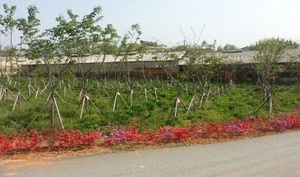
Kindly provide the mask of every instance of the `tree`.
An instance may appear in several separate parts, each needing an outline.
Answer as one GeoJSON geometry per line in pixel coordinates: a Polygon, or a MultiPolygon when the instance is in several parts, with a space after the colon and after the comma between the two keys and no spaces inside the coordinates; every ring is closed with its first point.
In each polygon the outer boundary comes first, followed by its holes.
{"type": "MultiPolygon", "coordinates": [[[[125,69],[128,72],[123,76],[127,77],[128,80],[130,80],[130,74],[129,70],[130,70],[128,63],[129,58],[132,52],[138,53],[137,57],[136,55],[136,60],[140,60],[138,59],[142,58],[143,54],[146,50],[146,46],[141,45],[137,43],[140,39],[142,32],[140,28],[139,24],[134,24],[131,26],[131,30],[126,33],[121,39],[119,47],[117,54],[115,58],[115,62],[118,57],[122,56],[120,69],[121,71],[125,69]]],[[[112,63],[110,68],[110,72],[114,71],[113,70],[112,65],[113,67],[113,63],[112,63]]],[[[120,74],[117,78],[118,81],[120,78],[120,74]]],[[[115,71],[116,73],[119,71],[115,71]]]]}
{"type": "Polygon", "coordinates": [[[24,43],[25,44],[31,40],[33,40],[33,37],[37,35],[39,31],[38,26],[39,28],[40,22],[40,21],[36,16],[39,12],[36,6],[32,5],[27,8],[28,14],[28,15],[27,19],[23,18],[21,18],[17,19],[17,26],[18,30],[22,32],[22,39],[24,43]]]}
{"type": "Polygon", "coordinates": [[[100,44],[97,46],[98,50],[95,50],[93,54],[107,54],[105,55],[109,54],[113,55],[117,53],[118,49],[118,47],[117,43],[108,43],[102,42],[104,43],[100,44]]]}
{"type": "Polygon", "coordinates": [[[235,45],[231,44],[226,44],[223,49],[226,51],[227,50],[234,50],[238,49],[235,45]]]}
{"type": "Polygon", "coordinates": [[[15,59],[15,63],[19,71],[18,59],[20,56],[23,49],[22,50],[22,45],[27,45],[30,40],[39,32],[38,27],[40,24],[40,20],[36,18],[36,14],[39,13],[38,8],[37,10],[36,6],[32,5],[27,8],[28,12],[28,16],[27,19],[23,18],[17,18],[19,19],[14,18],[14,15],[18,7],[14,6],[9,7],[7,4],[3,4],[5,15],[0,15],[0,24],[3,28],[0,32],[9,38],[9,45],[8,43],[9,48],[6,51],[6,57],[10,59],[11,64],[11,68],[13,66],[12,59],[13,58],[15,59]],[[13,34],[16,30],[21,31],[22,34],[20,43],[16,46],[14,45],[13,40],[13,34]]]}
{"type": "MultiPolygon", "coordinates": [[[[115,30],[110,24],[104,29],[97,23],[103,18],[101,6],[97,6],[92,11],[92,12],[86,15],[81,19],[79,19],[79,15],[75,14],[72,10],[67,10],[67,19],[62,15],[56,17],[57,25],[49,29],[47,29],[42,33],[34,38],[28,38],[27,45],[25,52],[26,56],[30,59],[42,63],[43,70],[47,73],[51,90],[47,103],[50,104],[51,114],[51,124],[54,125],[54,113],[56,111],[62,125],[62,122],[55,97],[58,84],[61,83],[62,78],[66,71],[73,69],[78,69],[82,75],[83,81],[83,97],[86,97],[87,91],[87,79],[86,75],[91,71],[92,67],[86,68],[83,58],[87,55],[93,54],[95,51],[99,50],[99,45],[104,43],[110,45],[117,35],[115,30]],[[75,62],[81,62],[81,66],[73,67],[75,62]]],[[[30,21],[22,20],[23,24],[28,24],[30,21]]],[[[32,30],[23,30],[28,33],[33,34],[26,31],[35,31],[31,29],[32,30]]]]}
{"type": "Polygon", "coordinates": [[[300,45],[300,44],[296,42],[291,40],[290,38],[289,40],[284,41],[287,43],[289,49],[298,49],[300,45]]]}
{"type": "Polygon", "coordinates": [[[269,115],[271,116],[273,112],[273,105],[274,99],[273,90],[276,79],[278,73],[283,71],[284,67],[279,64],[280,59],[282,59],[284,52],[288,49],[288,45],[284,39],[276,38],[271,38],[269,39],[260,40],[260,41],[256,43],[255,48],[257,49],[257,53],[254,58],[255,63],[254,66],[258,76],[258,78],[262,86],[262,88],[264,92],[265,102],[262,104],[268,103],[269,105],[269,115]]]}
{"type": "MultiPolygon", "coordinates": [[[[18,62],[19,59],[22,54],[22,46],[24,39],[27,40],[27,38],[32,36],[39,31],[35,27],[39,25],[39,21],[35,16],[38,11],[36,7],[34,6],[29,6],[28,9],[28,22],[26,19],[22,18],[17,18],[19,19],[14,18],[14,15],[16,11],[17,7],[13,6],[9,7],[7,4],[3,4],[5,15],[0,15],[0,24],[3,28],[4,29],[0,32],[9,38],[9,43],[8,48],[3,52],[6,52],[1,55],[5,54],[6,61],[10,61],[10,74],[15,73],[15,65],[17,68],[19,81],[18,88],[18,93],[16,97],[14,107],[13,105],[13,110],[14,110],[17,102],[19,102],[19,109],[21,109],[21,100],[24,99],[26,103],[30,106],[29,104],[21,92],[20,77],[20,68],[18,62]],[[15,30],[20,30],[23,34],[20,38],[21,40],[19,44],[14,46],[13,41],[13,34],[15,30]],[[12,63],[14,59],[15,63],[12,63]]],[[[6,67],[4,73],[8,74],[6,67]]]]}
{"type": "MultiPolygon", "coordinates": [[[[27,8],[28,15],[27,18],[21,18],[17,19],[17,28],[22,34],[20,44],[20,52],[24,52],[26,54],[30,51],[28,50],[28,46],[30,50],[30,44],[36,40],[34,40],[38,35],[39,31],[40,21],[36,16],[39,12],[36,6],[32,5],[27,8]]],[[[21,73],[20,68],[19,67],[19,77],[21,73]]]]}
{"type": "Polygon", "coordinates": [[[154,47],[158,45],[157,42],[147,41],[140,40],[140,44],[143,45],[147,46],[154,47]]]}
{"type": "MultiPolygon", "coordinates": [[[[300,45],[300,44],[296,42],[291,40],[291,39],[288,40],[284,39],[280,39],[282,40],[282,44],[283,42],[287,47],[289,49],[298,49],[300,45]]],[[[252,51],[258,50],[258,48],[257,44],[253,44],[249,46],[249,49],[252,51]]]]}
{"type": "MultiPolygon", "coordinates": [[[[14,71],[14,67],[13,69],[14,63],[13,65],[13,60],[14,58],[17,66],[18,68],[17,57],[17,50],[16,46],[13,45],[13,33],[17,26],[17,21],[14,16],[17,8],[16,6],[10,6],[7,4],[3,4],[4,13],[6,13],[4,15],[0,15],[0,27],[2,27],[2,29],[0,29],[0,33],[4,35],[7,39],[8,37],[9,43],[7,44],[9,47],[6,51],[6,63],[9,62],[10,64],[10,73],[13,73],[14,71]]],[[[4,72],[7,74],[7,67],[5,63],[5,70],[4,72]]]]}
{"type": "Polygon", "coordinates": [[[208,44],[208,43],[204,41],[201,45],[190,45],[186,46],[185,50],[185,54],[184,57],[186,58],[187,64],[186,62],[187,68],[187,73],[190,77],[191,79],[195,79],[197,78],[207,83],[209,83],[218,71],[217,68],[221,63],[221,58],[217,57],[214,51],[216,45],[212,44],[208,44]]]}
{"type": "Polygon", "coordinates": [[[217,51],[220,52],[224,51],[223,50],[223,47],[221,45],[217,47],[217,51]]]}

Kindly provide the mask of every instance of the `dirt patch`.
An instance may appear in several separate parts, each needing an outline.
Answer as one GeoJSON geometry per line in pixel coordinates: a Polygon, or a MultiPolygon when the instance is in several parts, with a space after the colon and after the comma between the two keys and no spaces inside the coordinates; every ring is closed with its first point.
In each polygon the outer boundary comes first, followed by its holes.
{"type": "Polygon", "coordinates": [[[88,155],[95,154],[111,152],[110,148],[105,148],[96,146],[96,147],[89,148],[77,150],[69,150],[49,151],[42,151],[38,152],[32,151],[34,152],[18,153],[0,156],[0,165],[2,164],[15,163],[22,162],[31,163],[38,162],[51,159],[57,159],[67,157],[71,157],[88,155]]]}

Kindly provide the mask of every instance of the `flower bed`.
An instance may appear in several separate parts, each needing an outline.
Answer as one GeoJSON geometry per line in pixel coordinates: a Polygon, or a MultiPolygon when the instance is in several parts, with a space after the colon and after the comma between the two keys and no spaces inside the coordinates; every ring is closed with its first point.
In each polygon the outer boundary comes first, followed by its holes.
{"type": "Polygon", "coordinates": [[[95,146],[97,140],[101,137],[101,133],[96,131],[85,133],[81,133],[79,130],[61,131],[52,130],[39,132],[35,130],[30,130],[29,132],[25,131],[16,135],[8,136],[0,135],[0,154],[2,153],[6,154],[9,153],[20,152],[37,151],[41,149],[47,149],[51,150],[60,149],[81,148],[95,146]]]}
{"type": "Polygon", "coordinates": [[[296,110],[290,113],[277,118],[273,118],[265,120],[259,117],[250,117],[240,120],[236,119],[229,122],[213,124],[212,123],[200,124],[192,124],[185,127],[176,127],[166,126],[160,127],[158,131],[152,132],[147,130],[141,131],[136,126],[128,127],[109,126],[106,131],[101,132],[97,131],[92,131],[87,133],[83,133],[78,130],[60,131],[55,130],[47,131],[37,131],[35,130],[25,131],[16,135],[9,136],[1,135],[0,133],[0,154],[10,154],[20,152],[38,151],[42,149],[54,150],[82,148],[97,146],[110,147],[118,145],[128,145],[133,146],[146,145],[157,145],[169,143],[174,143],[197,142],[197,140],[206,139],[218,139],[231,138],[248,134],[258,134],[270,132],[280,132],[300,127],[300,111],[296,110]]]}

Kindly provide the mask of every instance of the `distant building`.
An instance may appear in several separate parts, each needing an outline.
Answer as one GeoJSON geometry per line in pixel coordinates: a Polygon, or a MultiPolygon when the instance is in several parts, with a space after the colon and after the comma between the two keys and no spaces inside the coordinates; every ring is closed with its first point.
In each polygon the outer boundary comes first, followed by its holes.
{"type": "MultiPolygon", "coordinates": [[[[91,76],[96,76],[100,77],[105,76],[125,76],[151,78],[159,76],[160,77],[176,77],[177,75],[186,74],[189,68],[188,58],[185,58],[184,52],[174,52],[170,53],[156,53],[140,54],[136,53],[125,57],[121,55],[121,56],[108,55],[104,57],[100,55],[94,55],[82,57],[76,57],[72,58],[73,64],[64,64],[67,59],[62,59],[61,63],[52,63],[48,65],[52,74],[58,74],[62,69],[68,65],[68,72],[71,72],[79,76],[85,73],[91,76]]],[[[255,79],[256,72],[253,67],[257,62],[253,59],[256,54],[256,51],[250,51],[234,50],[236,51],[224,52],[217,52],[213,54],[221,59],[221,65],[218,69],[217,79],[228,80],[248,80],[255,79]]],[[[280,80],[285,81],[296,79],[300,79],[300,70],[297,68],[300,63],[300,49],[289,49],[278,62],[278,65],[282,65],[285,69],[282,73],[278,73],[280,80]]],[[[35,61],[26,60],[22,62],[21,69],[24,74],[29,74],[35,71],[46,72],[47,65],[42,64],[41,60],[38,65],[35,61]]]]}

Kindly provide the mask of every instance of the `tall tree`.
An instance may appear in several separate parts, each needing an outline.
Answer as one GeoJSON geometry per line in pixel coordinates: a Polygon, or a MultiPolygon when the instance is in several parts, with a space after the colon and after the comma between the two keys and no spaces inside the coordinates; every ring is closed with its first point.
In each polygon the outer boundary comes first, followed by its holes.
{"type": "Polygon", "coordinates": [[[221,62],[222,62],[221,58],[215,55],[215,52],[210,52],[215,50],[215,45],[213,44],[209,44],[203,41],[202,45],[190,45],[186,46],[184,58],[185,56],[187,63],[186,62],[187,67],[187,73],[190,77],[192,79],[197,79],[197,78],[207,83],[209,83],[214,76],[216,76],[217,70],[218,72],[217,67],[220,66],[221,62]]]}
{"type": "Polygon", "coordinates": [[[51,105],[51,121],[53,126],[54,118],[55,109],[59,114],[55,97],[57,87],[66,71],[74,69],[79,69],[83,75],[83,89],[86,93],[86,86],[87,80],[85,76],[91,69],[86,67],[83,62],[86,55],[94,54],[94,52],[101,43],[105,42],[109,43],[118,35],[111,25],[109,25],[104,29],[99,25],[99,21],[103,18],[102,14],[102,10],[100,6],[97,6],[88,14],[79,19],[79,15],[75,14],[72,10],[67,10],[67,18],[62,15],[56,17],[57,25],[49,29],[47,29],[42,33],[28,42],[28,46],[26,50],[26,54],[29,59],[34,60],[43,64],[43,69],[48,75],[51,92],[48,101],[51,105]],[[83,63],[75,68],[73,64],[77,62],[83,63]]]}
{"type": "MultiPolygon", "coordinates": [[[[15,17],[15,13],[17,9],[17,6],[10,6],[7,4],[3,4],[4,14],[2,15],[0,15],[0,28],[0,33],[4,35],[8,40],[9,42],[5,45],[9,46],[6,51],[6,61],[5,63],[9,62],[10,64],[10,68],[9,72],[12,73],[14,72],[14,66],[13,62],[14,60],[17,56],[17,49],[15,45],[14,47],[13,38],[14,30],[16,30],[17,25],[17,21],[15,17]]],[[[7,73],[8,72],[6,64],[5,65],[5,71],[3,72],[7,73]]],[[[17,61],[16,59],[15,61],[17,66],[18,66],[17,61]]]]}
{"type": "MultiPolygon", "coordinates": [[[[118,57],[122,57],[121,60],[120,70],[122,71],[126,70],[127,71],[125,75],[122,76],[128,79],[128,80],[132,79],[130,77],[129,67],[128,63],[131,52],[135,52],[139,53],[136,59],[142,58],[143,53],[145,50],[145,46],[141,45],[138,44],[138,42],[142,33],[139,24],[134,24],[131,26],[131,30],[130,30],[121,38],[120,43],[117,54],[116,53],[115,61],[116,61],[118,57]]],[[[110,67],[110,72],[113,72],[113,62],[110,67]]],[[[117,74],[115,74],[117,80],[119,80],[121,76],[122,75],[117,76],[117,74]]],[[[117,73],[119,72],[117,71],[114,72],[117,73]]]]}
{"type": "Polygon", "coordinates": [[[8,43],[9,48],[6,51],[6,55],[11,63],[11,68],[14,64],[12,62],[13,58],[15,60],[15,64],[19,71],[19,67],[18,60],[20,56],[22,51],[20,50],[23,50],[22,45],[27,46],[33,39],[37,34],[39,32],[38,28],[40,24],[40,21],[36,16],[39,12],[36,6],[32,5],[27,8],[28,12],[28,16],[26,20],[26,18],[15,18],[14,16],[17,9],[17,8],[18,7],[14,6],[9,7],[7,4],[3,4],[5,15],[0,15],[0,24],[3,28],[0,32],[6,36],[9,40],[9,45],[8,43]],[[17,30],[21,32],[22,33],[20,42],[18,45],[15,45],[13,39],[15,30],[17,30]]]}
{"type": "Polygon", "coordinates": [[[284,67],[281,65],[279,63],[288,47],[288,46],[284,39],[276,38],[272,38],[268,39],[260,40],[260,41],[256,43],[257,53],[254,59],[255,62],[254,67],[256,71],[263,90],[264,91],[265,101],[263,105],[268,102],[269,111],[269,115],[271,116],[273,112],[274,95],[273,92],[274,85],[278,73],[283,71],[284,67]]]}

